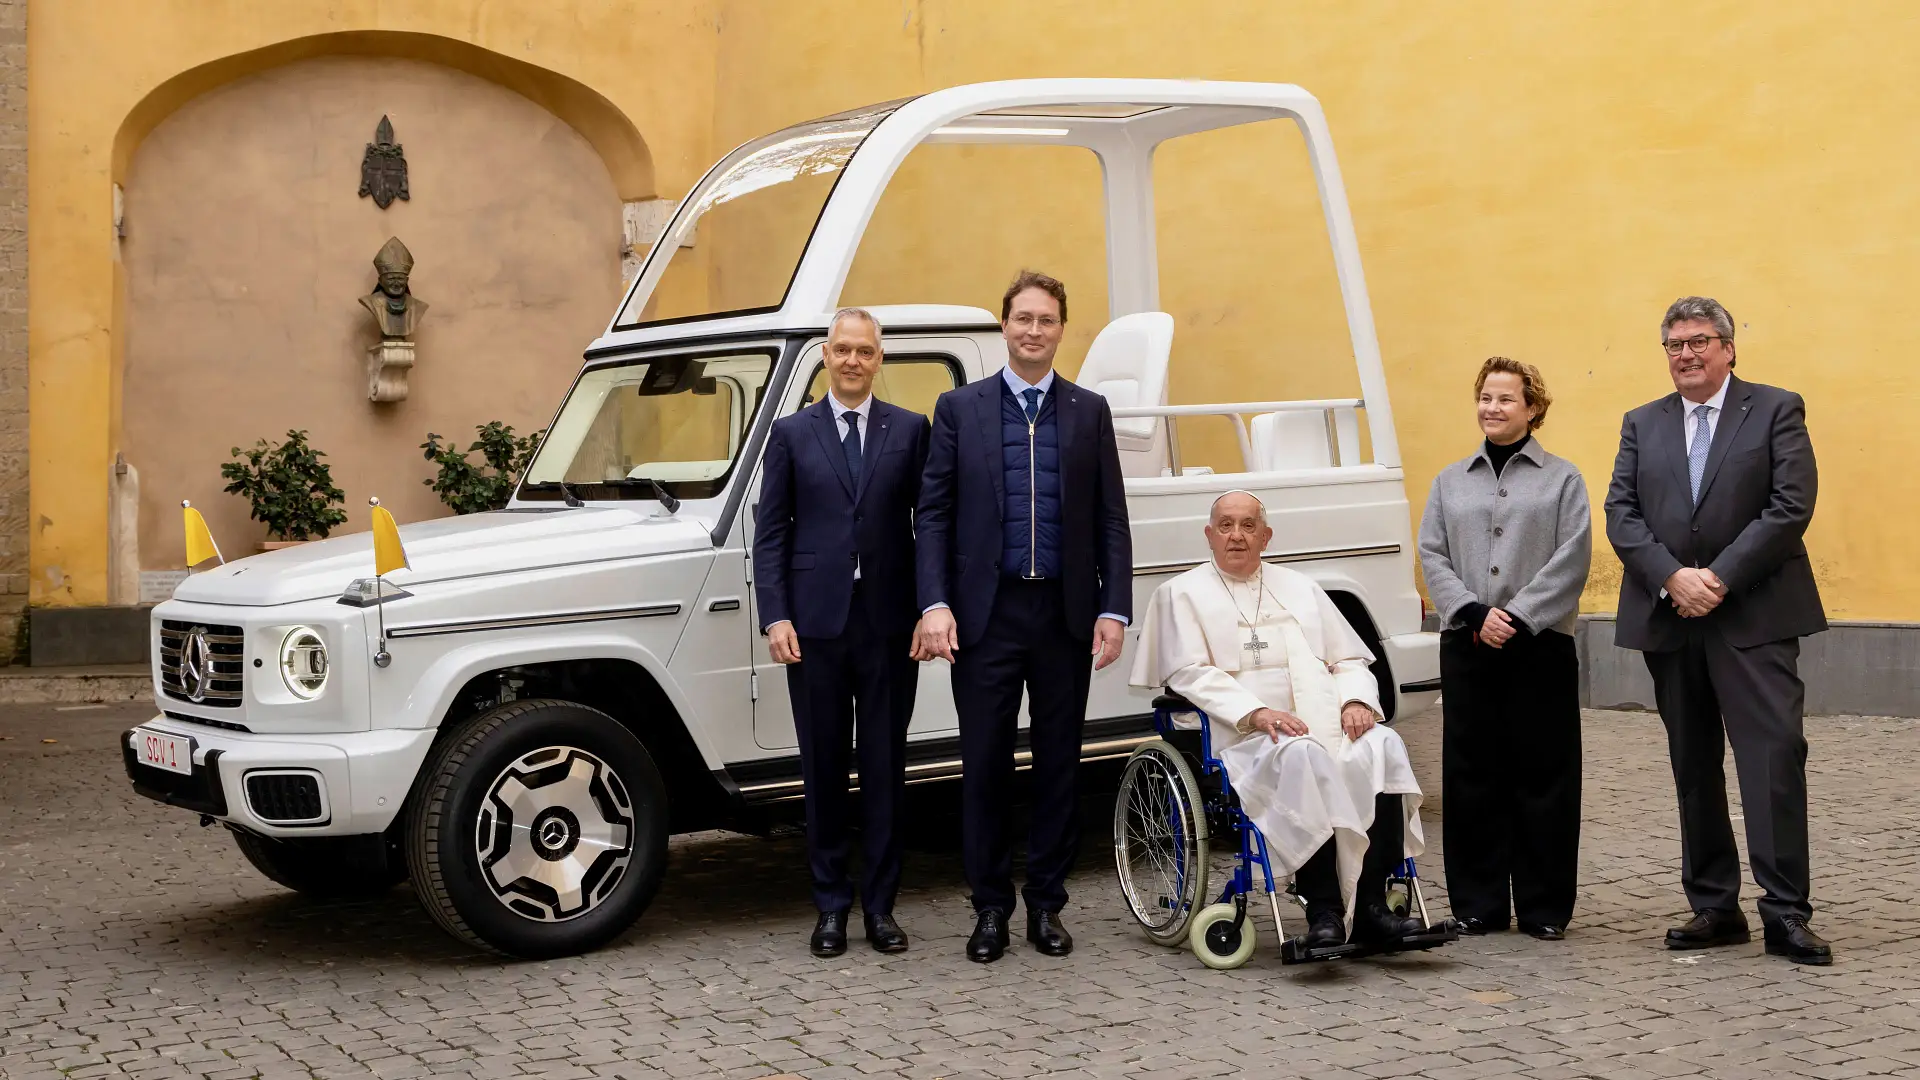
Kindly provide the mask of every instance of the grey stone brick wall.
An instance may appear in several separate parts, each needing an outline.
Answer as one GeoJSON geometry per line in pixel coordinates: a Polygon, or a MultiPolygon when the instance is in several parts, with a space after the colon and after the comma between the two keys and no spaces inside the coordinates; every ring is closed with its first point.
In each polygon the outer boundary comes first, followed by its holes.
{"type": "Polygon", "coordinates": [[[0,0],[0,663],[13,662],[19,622],[26,607],[29,569],[27,271],[27,0],[0,0]]]}

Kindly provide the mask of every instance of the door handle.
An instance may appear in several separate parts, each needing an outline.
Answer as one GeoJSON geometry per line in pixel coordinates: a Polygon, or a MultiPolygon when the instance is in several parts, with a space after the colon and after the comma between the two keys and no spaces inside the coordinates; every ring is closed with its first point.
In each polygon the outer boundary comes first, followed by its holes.
{"type": "Polygon", "coordinates": [[[738,611],[741,607],[741,600],[737,597],[722,597],[710,601],[707,610],[711,613],[738,611]]]}

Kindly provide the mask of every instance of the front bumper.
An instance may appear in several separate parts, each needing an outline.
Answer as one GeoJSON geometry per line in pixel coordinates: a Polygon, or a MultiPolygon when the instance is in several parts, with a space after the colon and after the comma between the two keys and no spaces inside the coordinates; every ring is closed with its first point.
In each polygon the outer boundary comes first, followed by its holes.
{"type": "Polygon", "coordinates": [[[401,809],[435,736],[434,730],[380,730],[347,733],[272,735],[236,732],[186,722],[161,714],[141,727],[193,740],[191,776],[140,764],[133,750],[136,729],[129,730],[121,741],[127,772],[138,794],[270,836],[352,835],[386,831],[401,809]],[[276,824],[262,818],[254,805],[262,789],[257,788],[249,799],[248,777],[288,773],[312,775],[318,780],[325,819],[303,824],[276,824]]]}

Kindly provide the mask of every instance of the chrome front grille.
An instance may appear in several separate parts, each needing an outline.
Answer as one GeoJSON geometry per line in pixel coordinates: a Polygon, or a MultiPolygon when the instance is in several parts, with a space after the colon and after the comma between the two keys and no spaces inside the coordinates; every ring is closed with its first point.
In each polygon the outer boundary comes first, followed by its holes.
{"type": "Polygon", "coordinates": [[[163,691],[168,697],[213,707],[238,707],[243,699],[245,663],[243,631],[241,627],[171,620],[162,620],[159,641],[159,664],[163,691]]]}

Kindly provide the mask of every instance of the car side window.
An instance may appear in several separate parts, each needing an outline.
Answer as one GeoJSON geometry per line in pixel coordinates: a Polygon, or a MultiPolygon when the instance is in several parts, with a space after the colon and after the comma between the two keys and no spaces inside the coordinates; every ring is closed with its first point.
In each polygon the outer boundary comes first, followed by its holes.
{"type": "MultiPolygon", "coordinates": [[[[945,354],[923,354],[919,355],[887,356],[875,380],[874,393],[879,399],[902,408],[930,416],[939,395],[960,385],[963,380],[958,360],[945,354]]],[[[816,364],[806,394],[801,403],[802,408],[819,400],[828,392],[827,374],[822,364],[816,364]]]]}

